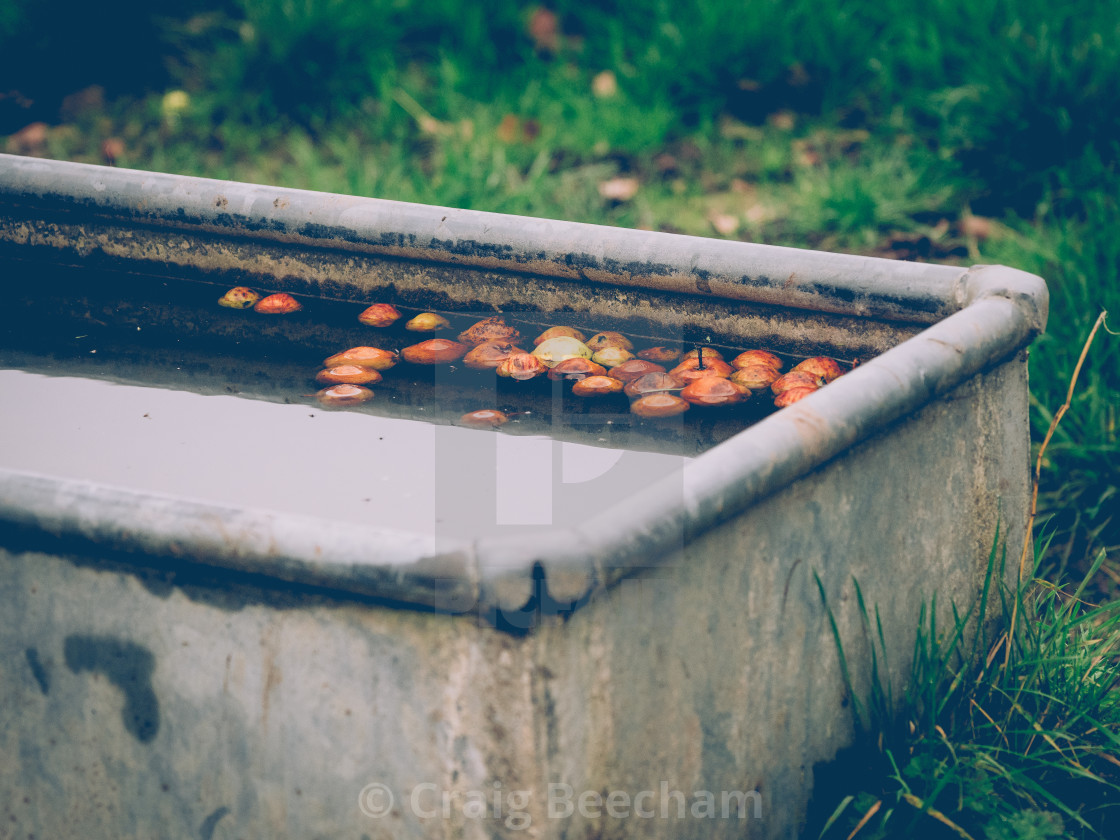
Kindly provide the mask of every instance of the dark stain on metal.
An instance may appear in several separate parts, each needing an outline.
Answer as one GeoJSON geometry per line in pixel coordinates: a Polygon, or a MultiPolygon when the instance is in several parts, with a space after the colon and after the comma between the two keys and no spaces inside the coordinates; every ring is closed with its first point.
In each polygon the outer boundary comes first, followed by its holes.
{"type": "Polygon", "coordinates": [[[522,262],[532,258],[525,255],[514,254],[513,247],[507,244],[497,243],[479,242],[475,240],[442,240],[434,238],[428,244],[428,248],[446,253],[471,257],[494,258],[505,260],[513,259],[522,262]]]}
{"type": "Polygon", "coordinates": [[[215,198],[215,206],[221,208],[225,208],[228,204],[228,200],[224,196],[220,195],[215,198]]]}
{"type": "Polygon", "coordinates": [[[710,272],[695,268],[694,267],[693,272],[696,278],[695,284],[698,291],[705,294],[712,294],[710,282],[710,272]]]}
{"type": "Polygon", "coordinates": [[[50,690],[50,675],[47,668],[40,658],[37,648],[30,647],[25,650],[25,656],[32,674],[40,689],[43,695],[48,695],[50,690]]]}
{"type": "Polygon", "coordinates": [[[199,826],[199,834],[200,840],[212,840],[217,825],[220,820],[230,813],[230,809],[225,806],[221,806],[208,815],[199,826]]]}
{"type": "Polygon", "coordinates": [[[905,297],[890,294],[877,288],[872,295],[849,287],[820,283],[810,283],[799,288],[824,300],[837,301],[849,305],[857,305],[870,311],[915,311],[933,315],[948,314],[948,308],[944,300],[933,296],[919,296],[905,297]]]}
{"type": "Polygon", "coordinates": [[[102,674],[123,693],[125,702],[122,711],[122,721],[127,731],[143,743],[151,742],[158,732],[160,723],[159,704],[151,682],[156,660],[148,649],[130,641],[109,636],[71,635],[64,640],[64,655],[67,666],[75,674],[87,671],[102,674]]]}
{"type": "Polygon", "coordinates": [[[803,562],[803,558],[797,558],[791,566],[787,576],[783,591],[781,610],[781,614],[784,614],[785,609],[793,574],[797,567],[803,562]]]}

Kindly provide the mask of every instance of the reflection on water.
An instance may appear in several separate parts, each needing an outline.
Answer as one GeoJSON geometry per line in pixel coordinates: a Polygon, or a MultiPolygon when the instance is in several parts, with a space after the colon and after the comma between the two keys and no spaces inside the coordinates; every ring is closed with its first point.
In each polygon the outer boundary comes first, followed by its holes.
{"type": "Polygon", "coordinates": [[[591,446],[538,436],[518,436],[369,414],[125,384],[70,376],[50,376],[18,370],[0,370],[0,466],[230,505],[379,525],[447,537],[501,535],[575,524],[655,482],[677,476],[688,457],[591,446]]]}

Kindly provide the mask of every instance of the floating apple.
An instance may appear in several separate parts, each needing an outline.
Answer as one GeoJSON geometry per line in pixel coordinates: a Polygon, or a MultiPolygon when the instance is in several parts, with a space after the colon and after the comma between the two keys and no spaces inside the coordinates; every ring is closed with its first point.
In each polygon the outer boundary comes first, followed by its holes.
{"type": "Polygon", "coordinates": [[[635,358],[633,354],[627,349],[619,346],[609,345],[594,352],[592,360],[601,365],[609,369],[620,365],[625,362],[635,358]]]}
{"type": "Polygon", "coordinates": [[[360,404],[368,401],[373,398],[374,394],[372,390],[361,386],[349,384],[338,384],[318,391],[316,396],[320,403],[328,407],[342,407],[360,404]]]}
{"type": "Polygon", "coordinates": [[[495,428],[508,422],[510,418],[505,413],[492,409],[484,409],[465,413],[459,420],[459,424],[467,427],[483,429],[495,428]]]}
{"type": "Polygon", "coordinates": [[[301,311],[302,305],[293,297],[286,293],[279,293],[264,297],[257,301],[253,308],[256,312],[266,314],[287,314],[301,311]]]}
{"type": "Polygon", "coordinates": [[[669,393],[652,393],[641,397],[633,402],[630,407],[631,412],[643,418],[661,418],[679,415],[689,410],[690,404],[680,397],[669,393]]]}
{"type": "Polygon", "coordinates": [[[770,387],[781,375],[777,369],[764,364],[752,364],[737,370],[730,376],[730,380],[753,390],[757,390],[770,387]]]}
{"type": "Polygon", "coordinates": [[[400,354],[405,361],[415,364],[440,364],[453,362],[463,357],[470,349],[468,345],[448,339],[435,338],[403,348],[400,354]]]}
{"type": "Polygon", "coordinates": [[[702,357],[696,356],[682,359],[681,363],[671,370],[671,374],[687,383],[699,378],[712,377],[728,378],[734,371],[733,367],[720,359],[708,359],[708,350],[705,350],[702,357]]]}
{"type": "Polygon", "coordinates": [[[506,359],[514,353],[524,353],[525,351],[509,343],[497,342],[484,342],[471,349],[463,358],[464,365],[470,368],[478,370],[495,369],[506,359]]]}
{"type": "Polygon", "coordinates": [[[632,350],[633,346],[632,342],[619,332],[609,331],[605,331],[596,334],[585,343],[594,353],[609,347],[616,347],[628,350],[632,350]]]}
{"type": "Polygon", "coordinates": [[[458,335],[459,341],[473,345],[477,345],[487,342],[497,342],[514,343],[520,339],[521,335],[515,327],[509,326],[501,316],[494,316],[478,322],[458,335]]]}
{"type": "Polygon", "coordinates": [[[624,383],[617,379],[607,376],[598,375],[585,378],[573,384],[572,393],[578,396],[585,397],[600,396],[618,393],[624,389],[624,383]]]}
{"type": "Polygon", "coordinates": [[[783,365],[782,360],[776,355],[768,351],[757,349],[751,349],[741,353],[734,358],[730,364],[737,369],[742,369],[750,366],[759,365],[769,366],[775,370],[780,370],[783,365]]]}
{"type": "Polygon", "coordinates": [[[385,350],[370,346],[356,346],[330,357],[324,361],[324,367],[329,368],[341,365],[353,365],[384,371],[394,366],[398,361],[398,355],[394,352],[385,350]]]}
{"type": "Polygon", "coordinates": [[[845,373],[844,369],[835,359],[821,356],[807,359],[794,366],[791,371],[805,371],[821,377],[827,382],[831,382],[845,373]]]}
{"type": "Polygon", "coordinates": [[[720,406],[738,403],[748,398],[751,394],[750,390],[733,382],[727,378],[712,376],[697,378],[684,387],[680,393],[681,398],[694,405],[703,406],[720,406]]]}
{"type": "Polygon", "coordinates": [[[683,382],[667,372],[650,372],[627,383],[623,391],[631,398],[637,398],[654,393],[664,393],[679,392],[684,386],[683,382]]]}
{"type": "Polygon", "coordinates": [[[548,371],[548,367],[539,357],[523,351],[512,354],[497,366],[496,372],[500,377],[511,378],[521,381],[526,381],[548,371]]]}
{"type": "Polygon", "coordinates": [[[359,323],[378,328],[384,328],[390,326],[402,317],[400,313],[395,306],[385,303],[375,303],[366,308],[358,317],[359,323]]]}
{"type": "Polygon", "coordinates": [[[639,358],[661,364],[668,364],[677,361],[681,356],[681,352],[679,349],[663,346],[657,346],[639,350],[635,355],[639,358]]]}
{"type": "Polygon", "coordinates": [[[245,309],[253,307],[257,302],[261,300],[261,295],[248,287],[239,286],[230,289],[219,299],[218,304],[224,307],[236,309],[245,309]]]}
{"type": "Polygon", "coordinates": [[[532,354],[538,358],[547,365],[551,366],[567,359],[576,358],[590,358],[592,354],[591,350],[582,342],[571,336],[559,336],[547,340],[538,344],[532,354]]]}
{"type": "Polygon", "coordinates": [[[683,354],[682,358],[682,362],[690,359],[697,359],[702,357],[706,364],[710,360],[723,360],[725,356],[718,350],[708,346],[702,346],[693,349],[683,354]]]}
{"type": "Polygon", "coordinates": [[[324,369],[317,374],[316,379],[320,384],[347,384],[362,385],[375,384],[382,381],[382,376],[378,371],[372,368],[349,364],[345,364],[324,369]]]}
{"type": "Polygon", "coordinates": [[[799,386],[788,389],[777,395],[774,401],[775,406],[779,408],[783,408],[801,400],[818,390],[820,388],[807,386],[799,386]]]}
{"type": "Polygon", "coordinates": [[[651,361],[636,358],[632,358],[610,369],[607,375],[627,383],[647,374],[658,372],[664,372],[665,368],[661,365],[651,361]]]}
{"type": "Polygon", "coordinates": [[[586,338],[585,334],[578,330],[571,327],[563,326],[554,326],[543,331],[534,341],[534,345],[538,345],[550,339],[560,337],[571,337],[581,342],[585,342],[586,338]]]}
{"type": "Polygon", "coordinates": [[[562,361],[553,366],[548,372],[548,378],[555,380],[568,379],[577,381],[591,376],[608,374],[606,368],[586,358],[571,358],[562,361]]]}
{"type": "Polygon", "coordinates": [[[770,386],[773,393],[777,395],[792,388],[803,387],[819,388],[825,384],[824,378],[805,370],[800,371],[791,371],[775,380],[770,386]]]}
{"type": "Polygon", "coordinates": [[[429,312],[425,312],[417,315],[406,323],[405,329],[414,332],[432,332],[450,327],[449,321],[441,315],[429,312]]]}

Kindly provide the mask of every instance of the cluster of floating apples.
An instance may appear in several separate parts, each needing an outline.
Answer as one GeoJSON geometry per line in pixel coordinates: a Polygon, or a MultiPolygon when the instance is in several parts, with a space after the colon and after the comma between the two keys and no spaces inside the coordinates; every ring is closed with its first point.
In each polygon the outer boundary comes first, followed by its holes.
{"type": "Polygon", "coordinates": [[[256,311],[265,314],[286,314],[299,311],[303,308],[295,298],[286,293],[278,293],[262,297],[259,293],[247,287],[242,287],[231,288],[218,302],[222,306],[235,309],[245,309],[252,308],[256,311]]]}
{"type": "MultiPolygon", "coordinates": [[[[791,405],[846,372],[836,360],[826,357],[808,358],[783,375],[781,358],[765,350],[746,350],[727,363],[716,349],[700,347],[683,355],[674,348],[660,346],[634,351],[634,344],[619,332],[605,331],[588,338],[575,328],[563,326],[550,327],[533,340],[534,350],[527,351],[517,346],[522,334],[497,315],[478,322],[458,335],[457,340],[434,338],[403,348],[400,353],[369,346],[357,346],[328,358],[316,378],[325,387],[315,395],[324,406],[346,406],[366,402],[374,396],[369,386],[381,381],[383,372],[402,360],[419,366],[459,362],[475,370],[494,370],[498,376],[524,381],[543,375],[553,380],[572,380],[572,393],[583,398],[622,393],[631,399],[631,412],[643,418],[673,417],[695,406],[710,407],[737,404],[749,398],[755,390],[771,389],[776,407],[791,405]]],[[[221,305],[274,313],[299,311],[301,305],[288,295],[261,296],[243,286],[231,290],[220,300],[221,305]],[[263,307],[271,299],[286,299],[263,307]]],[[[359,315],[360,323],[379,328],[389,327],[403,316],[392,304],[372,304],[359,315]]],[[[459,422],[468,426],[495,427],[508,421],[508,416],[498,410],[486,409],[465,414],[459,422]]],[[[406,330],[421,333],[450,328],[450,323],[441,315],[425,312],[405,323],[406,330]]]]}

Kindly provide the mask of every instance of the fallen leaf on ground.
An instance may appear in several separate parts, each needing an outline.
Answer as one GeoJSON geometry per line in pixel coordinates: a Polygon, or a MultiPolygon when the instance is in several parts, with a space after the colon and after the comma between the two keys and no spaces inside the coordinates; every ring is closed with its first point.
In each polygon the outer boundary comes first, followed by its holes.
{"type": "Polygon", "coordinates": [[[511,114],[507,114],[502,119],[495,132],[497,139],[504,144],[524,143],[531,142],[540,135],[540,123],[534,119],[523,119],[511,114]]]}
{"type": "Polygon", "coordinates": [[[791,145],[794,161],[798,164],[804,167],[813,167],[819,165],[822,161],[820,153],[808,141],[801,139],[792,141],[791,145]]]}
{"type": "Polygon", "coordinates": [[[33,122],[18,131],[10,136],[6,147],[15,154],[31,154],[45,150],[49,132],[49,126],[43,122],[33,122]]]}
{"type": "Polygon", "coordinates": [[[962,234],[968,237],[973,237],[979,240],[984,240],[990,238],[993,232],[993,222],[990,218],[970,215],[966,215],[961,218],[960,223],[960,227],[962,234]]]}
{"type": "Polygon", "coordinates": [[[126,148],[124,141],[118,137],[110,137],[103,141],[101,145],[101,152],[106,161],[111,164],[121,157],[125,154],[126,148]]]}
{"type": "Polygon", "coordinates": [[[771,208],[763,204],[754,204],[747,209],[744,214],[747,221],[753,224],[762,224],[770,221],[777,217],[777,213],[771,208]]]}
{"type": "Polygon", "coordinates": [[[74,119],[86,114],[101,111],[105,104],[105,89],[99,85],[92,85],[64,97],[60,105],[60,114],[66,119],[74,119]]]}
{"type": "Polygon", "coordinates": [[[592,80],[591,86],[593,94],[599,98],[611,98],[618,94],[618,85],[616,76],[611,70],[604,70],[595,76],[592,80]]]}
{"type": "Polygon", "coordinates": [[[792,111],[786,110],[782,110],[774,113],[770,114],[767,120],[770,125],[782,131],[790,131],[794,129],[796,125],[796,116],[792,111]]]}
{"type": "Polygon", "coordinates": [[[516,143],[520,135],[520,120],[514,115],[510,114],[506,114],[499,123],[495,133],[499,141],[508,144],[516,143]]]}
{"type": "Polygon", "coordinates": [[[639,189],[640,183],[637,178],[627,177],[616,177],[599,183],[598,190],[600,196],[608,200],[627,201],[633,198],[639,189]]]}
{"type": "Polygon", "coordinates": [[[715,213],[709,216],[709,220],[716,231],[720,234],[726,236],[732,236],[737,232],[740,226],[740,220],[736,215],[715,213]]]}
{"type": "Polygon", "coordinates": [[[760,128],[746,124],[729,116],[725,115],[720,117],[719,128],[720,137],[730,140],[741,140],[753,142],[761,140],[765,134],[760,128]]]}
{"type": "Polygon", "coordinates": [[[557,52],[559,45],[559,23],[557,15],[549,9],[539,6],[531,15],[527,25],[528,32],[538,50],[549,52],[557,52]]]}

